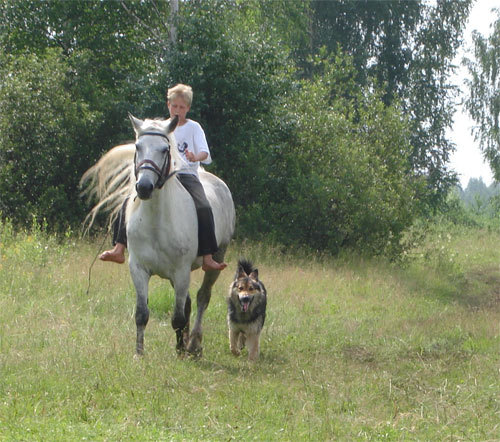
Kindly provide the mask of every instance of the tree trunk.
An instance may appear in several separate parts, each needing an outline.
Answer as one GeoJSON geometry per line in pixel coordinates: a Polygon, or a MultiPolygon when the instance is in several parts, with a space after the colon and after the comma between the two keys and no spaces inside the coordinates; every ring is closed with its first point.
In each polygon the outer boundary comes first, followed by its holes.
{"type": "Polygon", "coordinates": [[[176,21],[178,13],[179,6],[178,4],[178,0],[170,0],[170,21],[169,19],[170,25],[169,23],[170,29],[170,40],[172,45],[176,45],[177,37],[176,21]]]}

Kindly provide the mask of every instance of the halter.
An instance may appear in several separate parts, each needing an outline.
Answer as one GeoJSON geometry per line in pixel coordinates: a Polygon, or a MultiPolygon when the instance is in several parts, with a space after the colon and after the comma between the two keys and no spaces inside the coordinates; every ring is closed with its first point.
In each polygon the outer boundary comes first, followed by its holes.
{"type": "MultiPolygon", "coordinates": [[[[135,174],[136,180],[138,174],[140,170],[150,170],[154,172],[158,175],[158,179],[155,185],[155,188],[161,189],[167,180],[173,176],[176,172],[169,173],[171,165],[170,144],[169,145],[168,151],[162,167],[161,169],[153,160],[147,159],[143,160],[135,166],[135,174]]],[[[148,135],[155,136],[160,136],[165,138],[169,140],[167,135],[157,132],[143,132],[138,138],[142,136],[148,135]]],[[[135,163],[135,157],[134,159],[134,165],[135,163]]]]}

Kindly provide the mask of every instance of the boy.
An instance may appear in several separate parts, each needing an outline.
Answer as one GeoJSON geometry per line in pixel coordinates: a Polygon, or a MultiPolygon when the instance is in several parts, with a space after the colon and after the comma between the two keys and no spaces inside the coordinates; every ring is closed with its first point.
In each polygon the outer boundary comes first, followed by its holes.
{"type": "MultiPolygon", "coordinates": [[[[204,132],[200,124],[185,117],[191,106],[193,94],[191,87],[183,84],[179,84],[167,90],[167,105],[171,119],[177,115],[179,120],[174,133],[180,155],[185,159],[185,163],[177,173],[177,177],[192,197],[195,204],[198,220],[198,255],[203,257],[202,269],[205,271],[210,270],[222,270],[228,265],[224,263],[219,263],[213,259],[213,254],[217,249],[212,211],[198,176],[199,163],[210,164],[211,160],[210,153],[204,132]]],[[[125,262],[126,233],[124,219],[124,210],[123,208],[114,226],[113,249],[103,252],[99,258],[104,261],[120,263],[125,262]]]]}

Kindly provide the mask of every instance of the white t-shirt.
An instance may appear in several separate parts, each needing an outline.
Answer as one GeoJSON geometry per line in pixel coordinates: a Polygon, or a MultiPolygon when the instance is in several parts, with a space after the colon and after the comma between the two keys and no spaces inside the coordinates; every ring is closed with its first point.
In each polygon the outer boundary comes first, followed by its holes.
{"type": "Polygon", "coordinates": [[[191,174],[198,176],[199,162],[191,162],[186,158],[185,153],[186,149],[195,154],[196,155],[202,152],[206,152],[208,155],[207,159],[202,162],[204,164],[210,164],[212,161],[205,134],[200,124],[195,121],[188,119],[184,125],[175,127],[174,134],[176,139],[178,151],[185,163],[181,167],[179,173],[191,174]]]}

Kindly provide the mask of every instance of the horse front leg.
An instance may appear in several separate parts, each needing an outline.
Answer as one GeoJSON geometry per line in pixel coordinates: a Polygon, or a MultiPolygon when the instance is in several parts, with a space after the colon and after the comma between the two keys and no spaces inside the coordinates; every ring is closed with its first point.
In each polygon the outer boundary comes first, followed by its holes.
{"type": "Polygon", "coordinates": [[[171,323],[176,335],[176,349],[179,355],[183,354],[188,343],[189,335],[189,326],[191,310],[191,300],[188,291],[190,279],[190,273],[188,272],[180,277],[175,278],[172,283],[173,283],[175,294],[175,307],[172,318],[171,323]]]}
{"type": "Polygon", "coordinates": [[[136,293],[136,309],[135,316],[137,332],[136,343],[136,351],[137,355],[143,355],[144,351],[144,337],[145,329],[149,319],[148,298],[148,288],[150,276],[148,272],[136,265],[130,264],[130,270],[136,293]]]}
{"type": "Polygon", "coordinates": [[[220,273],[220,271],[214,270],[205,272],[203,282],[197,294],[197,314],[195,323],[189,340],[189,344],[187,349],[189,353],[200,357],[202,353],[202,323],[203,315],[210,301],[212,288],[220,273]]]}

